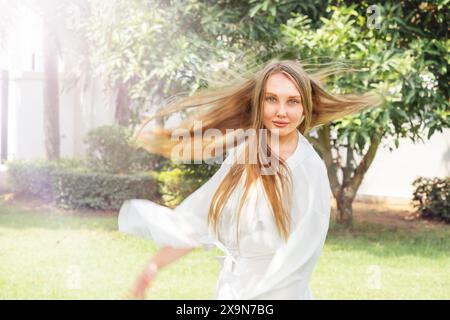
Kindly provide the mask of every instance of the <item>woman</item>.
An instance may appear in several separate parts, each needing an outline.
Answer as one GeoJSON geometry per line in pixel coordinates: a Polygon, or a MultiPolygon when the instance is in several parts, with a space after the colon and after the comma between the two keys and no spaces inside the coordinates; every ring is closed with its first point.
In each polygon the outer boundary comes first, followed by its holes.
{"type": "MultiPolygon", "coordinates": [[[[142,199],[126,200],[120,210],[118,221],[120,231],[155,241],[160,249],[137,279],[133,292],[134,297],[141,298],[159,270],[199,246],[209,249],[216,246],[226,254],[220,258],[222,264],[214,299],[313,299],[309,281],[321,253],[328,230],[332,197],[325,164],[305,137],[307,132],[318,126],[376,105],[381,101],[376,94],[368,93],[361,95],[332,95],[323,88],[320,81],[332,72],[308,74],[297,60],[272,60],[258,70],[219,87],[200,91],[195,95],[178,100],[151,119],[195,106],[197,110],[183,121],[179,128],[184,128],[190,139],[182,147],[184,159],[205,158],[203,153],[191,153],[193,141],[201,139],[200,143],[194,143],[194,150],[206,150],[208,146],[215,146],[209,158],[228,153],[219,170],[202,186],[173,209],[142,199]],[[214,139],[199,135],[192,123],[201,119],[203,130],[216,130],[214,139]],[[242,139],[242,130],[257,132],[248,139],[242,139]],[[231,137],[241,139],[237,146],[228,147],[231,137]],[[229,129],[236,129],[232,134],[229,129]]],[[[172,157],[176,142],[171,138],[176,130],[161,129],[138,135],[141,146],[149,151],[172,157]]]]}

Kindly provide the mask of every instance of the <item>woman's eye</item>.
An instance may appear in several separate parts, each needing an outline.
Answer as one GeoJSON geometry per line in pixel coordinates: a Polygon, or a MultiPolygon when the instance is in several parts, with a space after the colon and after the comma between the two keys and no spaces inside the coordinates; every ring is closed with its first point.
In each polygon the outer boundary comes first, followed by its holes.
{"type": "MultiPolygon", "coordinates": [[[[272,102],[276,102],[278,100],[274,97],[270,96],[271,97],[266,97],[266,101],[272,102]]],[[[288,102],[291,104],[295,105],[300,103],[300,101],[298,100],[289,100],[288,102]]]]}

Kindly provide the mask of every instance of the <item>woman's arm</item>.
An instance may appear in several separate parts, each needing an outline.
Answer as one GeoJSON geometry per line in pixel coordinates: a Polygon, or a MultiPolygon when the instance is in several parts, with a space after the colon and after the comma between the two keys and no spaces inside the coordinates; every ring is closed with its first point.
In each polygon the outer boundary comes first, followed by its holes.
{"type": "Polygon", "coordinates": [[[213,197],[219,185],[228,172],[234,159],[234,149],[232,149],[220,167],[209,180],[188,196],[173,209],[146,199],[130,199],[125,201],[120,208],[118,218],[118,227],[119,231],[135,236],[154,241],[159,249],[169,245],[174,248],[191,248],[203,246],[206,250],[211,247],[211,234],[209,229],[208,220],[209,209],[213,197]]]}
{"type": "Polygon", "coordinates": [[[194,248],[202,246],[207,250],[212,249],[212,238],[207,220],[211,201],[217,188],[231,167],[235,159],[235,147],[230,152],[217,172],[204,184],[182,201],[179,205],[172,209],[146,199],[131,199],[124,202],[119,212],[118,221],[118,230],[122,232],[154,241],[159,249],[146,266],[136,282],[133,297],[143,298],[146,290],[156,275],[158,270],[190,252],[194,248]]]}
{"type": "Polygon", "coordinates": [[[150,285],[151,285],[159,270],[192,251],[195,248],[174,248],[170,246],[165,246],[160,249],[157,252],[151,259],[148,265],[144,269],[138,277],[135,283],[132,294],[133,298],[143,299],[145,295],[145,292],[150,285]]]}
{"type": "Polygon", "coordinates": [[[173,262],[178,259],[192,251],[195,248],[174,248],[170,246],[164,246],[163,248],[159,249],[155,255],[151,258],[150,263],[150,264],[154,263],[156,266],[158,270],[173,262]]]}

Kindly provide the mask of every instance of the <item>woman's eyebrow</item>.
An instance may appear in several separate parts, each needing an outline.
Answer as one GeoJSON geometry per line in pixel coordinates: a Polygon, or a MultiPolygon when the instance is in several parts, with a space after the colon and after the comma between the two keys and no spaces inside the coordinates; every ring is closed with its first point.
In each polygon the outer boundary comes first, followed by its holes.
{"type": "MultiPolygon", "coordinates": [[[[299,97],[299,98],[302,96],[298,95],[294,95],[296,96],[290,96],[287,98],[294,98],[299,97]]],[[[277,94],[269,92],[266,92],[266,94],[271,95],[277,96],[277,94]]]]}

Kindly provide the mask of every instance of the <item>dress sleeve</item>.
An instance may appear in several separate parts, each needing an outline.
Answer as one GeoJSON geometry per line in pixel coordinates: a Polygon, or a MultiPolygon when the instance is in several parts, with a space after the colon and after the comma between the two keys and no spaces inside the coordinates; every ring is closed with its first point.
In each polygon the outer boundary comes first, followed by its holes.
{"type": "Polygon", "coordinates": [[[193,248],[201,246],[208,250],[213,247],[213,238],[209,231],[207,220],[210,204],[216,190],[230,168],[232,163],[234,153],[236,148],[232,148],[218,170],[207,182],[188,196],[177,206],[173,209],[156,203],[146,199],[131,199],[124,201],[119,211],[118,220],[118,231],[134,236],[154,241],[159,248],[163,246],[170,246],[176,248],[193,248]]]}
{"type": "Polygon", "coordinates": [[[277,290],[299,281],[302,288],[308,289],[309,280],[315,268],[324,245],[329,226],[332,195],[325,165],[322,161],[309,161],[304,165],[299,165],[295,170],[301,170],[295,181],[296,185],[294,197],[298,197],[297,201],[298,205],[293,213],[294,226],[288,241],[283,243],[276,251],[263,277],[255,288],[247,288],[243,291],[241,299],[265,299],[260,296],[277,290]]]}

